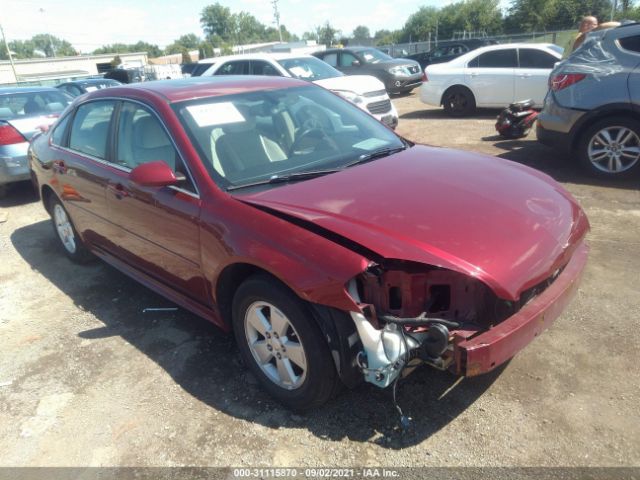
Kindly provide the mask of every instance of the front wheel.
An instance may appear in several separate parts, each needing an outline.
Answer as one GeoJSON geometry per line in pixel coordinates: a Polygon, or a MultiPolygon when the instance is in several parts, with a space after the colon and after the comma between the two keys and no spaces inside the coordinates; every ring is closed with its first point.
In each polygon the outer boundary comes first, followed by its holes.
{"type": "Polygon", "coordinates": [[[578,158],[583,168],[592,174],[604,178],[625,178],[633,175],[640,171],[640,122],[626,117],[610,117],[594,124],[584,133],[578,146],[578,158]]]}
{"type": "Polygon", "coordinates": [[[281,403],[294,410],[309,410],[326,402],[336,389],[338,379],[328,346],[307,305],[282,284],[266,275],[256,275],[245,281],[235,293],[233,305],[233,326],[235,337],[244,361],[266,390],[281,403]]]}
{"type": "Polygon", "coordinates": [[[71,221],[66,210],[61,203],[59,199],[52,197],[49,204],[49,209],[51,216],[54,231],[65,254],[73,261],[77,263],[86,263],[90,261],[94,258],[82,241],[71,221]]]}

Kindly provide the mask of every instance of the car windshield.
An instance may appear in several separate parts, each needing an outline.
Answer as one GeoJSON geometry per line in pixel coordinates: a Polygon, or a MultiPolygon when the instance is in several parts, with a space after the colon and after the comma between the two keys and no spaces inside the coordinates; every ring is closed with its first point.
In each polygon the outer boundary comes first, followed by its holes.
{"type": "Polygon", "coordinates": [[[0,120],[9,120],[43,115],[60,114],[72,100],[66,95],[57,91],[28,91],[23,92],[0,95],[0,120]]]}
{"type": "Polygon", "coordinates": [[[301,57],[299,58],[290,58],[278,60],[278,63],[288,71],[293,77],[309,81],[313,81],[342,76],[345,74],[335,69],[325,62],[313,57],[301,57]]]}
{"type": "Polygon", "coordinates": [[[564,48],[560,46],[553,44],[548,46],[550,47],[549,48],[554,51],[558,53],[560,55],[562,55],[564,51],[564,48]]]}
{"type": "Polygon", "coordinates": [[[174,108],[214,181],[223,188],[234,189],[258,183],[275,183],[279,180],[294,177],[298,179],[318,173],[328,173],[364,161],[370,160],[405,147],[405,142],[368,114],[332,93],[320,87],[310,85],[285,89],[254,91],[230,95],[205,98],[175,104],[174,108]]]}
{"type": "Polygon", "coordinates": [[[392,59],[392,57],[376,49],[367,49],[359,52],[359,53],[366,63],[375,63],[384,62],[392,59]]]}

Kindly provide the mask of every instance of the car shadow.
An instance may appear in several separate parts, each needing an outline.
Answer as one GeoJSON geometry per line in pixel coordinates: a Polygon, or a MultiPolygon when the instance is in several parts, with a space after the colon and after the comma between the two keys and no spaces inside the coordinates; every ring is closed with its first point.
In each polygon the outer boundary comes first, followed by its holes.
{"type": "Polygon", "coordinates": [[[412,111],[399,115],[399,118],[404,119],[414,119],[445,120],[459,122],[462,120],[477,119],[495,119],[501,110],[489,109],[479,109],[472,115],[461,117],[453,117],[449,115],[441,108],[437,109],[428,109],[412,111]]]}
{"type": "Polygon", "coordinates": [[[144,308],[172,308],[173,304],[101,261],[83,266],[72,264],[61,252],[48,220],[17,229],[11,236],[12,244],[25,261],[71,299],[78,308],[95,316],[103,325],[96,328],[77,332],[78,340],[98,340],[118,336],[139,350],[167,372],[181,388],[210,407],[232,416],[273,428],[305,428],[320,438],[334,440],[346,438],[354,441],[375,443],[385,448],[399,449],[420,443],[443,428],[476,401],[500,375],[501,369],[477,378],[459,379],[451,374],[422,367],[398,384],[398,400],[406,415],[413,417],[411,428],[403,432],[399,427],[399,415],[393,406],[390,388],[384,390],[365,384],[353,390],[345,390],[325,406],[304,414],[297,414],[285,409],[268,397],[251,374],[242,364],[233,338],[206,321],[182,309],[143,313],[144,308]]]}
{"type": "Polygon", "coordinates": [[[25,181],[8,184],[3,187],[4,191],[0,195],[0,208],[5,208],[28,204],[28,203],[32,203],[38,200],[38,196],[31,183],[29,180],[25,181]]]}
{"type": "Polygon", "coordinates": [[[536,140],[535,133],[531,133],[526,137],[521,139],[507,140],[497,135],[483,137],[482,141],[493,142],[494,146],[504,152],[495,156],[514,161],[541,171],[549,175],[557,181],[585,185],[638,190],[638,179],[602,179],[591,176],[583,171],[573,156],[558,149],[547,147],[536,140]]]}

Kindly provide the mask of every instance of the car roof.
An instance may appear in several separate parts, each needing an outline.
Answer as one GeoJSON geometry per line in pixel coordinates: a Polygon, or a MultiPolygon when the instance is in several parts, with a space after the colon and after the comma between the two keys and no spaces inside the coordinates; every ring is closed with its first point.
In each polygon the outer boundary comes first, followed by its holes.
{"type": "Polygon", "coordinates": [[[28,93],[49,92],[58,92],[60,91],[53,87],[45,87],[38,86],[34,87],[0,87],[0,95],[16,93],[28,93]]]}
{"type": "Polygon", "coordinates": [[[550,47],[555,45],[551,43],[528,43],[520,42],[522,43],[499,44],[483,46],[466,53],[463,55],[454,59],[449,64],[456,66],[476,57],[481,54],[486,52],[517,48],[523,48],[536,49],[550,53],[559,58],[561,55],[550,47]]]}
{"type": "Polygon", "coordinates": [[[307,54],[283,53],[248,53],[246,54],[239,54],[208,58],[199,61],[198,63],[205,64],[207,63],[212,64],[232,60],[278,60],[292,58],[316,58],[311,55],[307,54]]]}
{"type": "Polygon", "coordinates": [[[161,97],[171,103],[194,99],[219,96],[263,90],[276,90],[302,86],[309,86],[308,82],[287,77],[271,76],[264,76],[227,75],[223,76],[191,77],[186,79],[162,80],[123,85],[88,93],[84,98],[94,98],[106,96],[125,96],[139,92],[144,92],[161,97]]]}

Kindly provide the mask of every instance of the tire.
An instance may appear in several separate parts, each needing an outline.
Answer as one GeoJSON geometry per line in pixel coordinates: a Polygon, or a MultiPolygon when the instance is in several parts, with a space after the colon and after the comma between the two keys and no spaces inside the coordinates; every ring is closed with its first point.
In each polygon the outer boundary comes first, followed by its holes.
{"type": "Polygon", "coordinates": [[[266,391],[286,407],[299,411],[309,410],[318,407],[330,399],[337,390],[338,376],[327,344],[307,305],[280,282],[266,275],[255,275],[246,280],[236,291],[233,302],[233,328],[242,358],[266,391]]]}
{"type": "Polygon", "coordinates": [[[476,111],[476,102],[473,94],[469,89],[459,86],[448,88],[448,90],[443,94],[442,102],[445,112],[449,115],[455,117],[460,117],[470,115],[476,111]]]}
{"type": "Polygon", "coordinates": [[[616,179],[632,177],[640,172],[640,122],[627,117],[610,117],[597,122],[588,128],[581,137],[578,146],[578,160],[582,168],[592,175],[602,178],[616,179]]]}
{"type": "Polygon", "coordinates": [[[49,199],[49,210],[51,217],[53,229],[60,246],[68,258],[77,263],[83,264],[89,262],[95,258],[92,253],[88,250],[78,234],[65,208],[57,197],[53,196],[49,199]]]}

